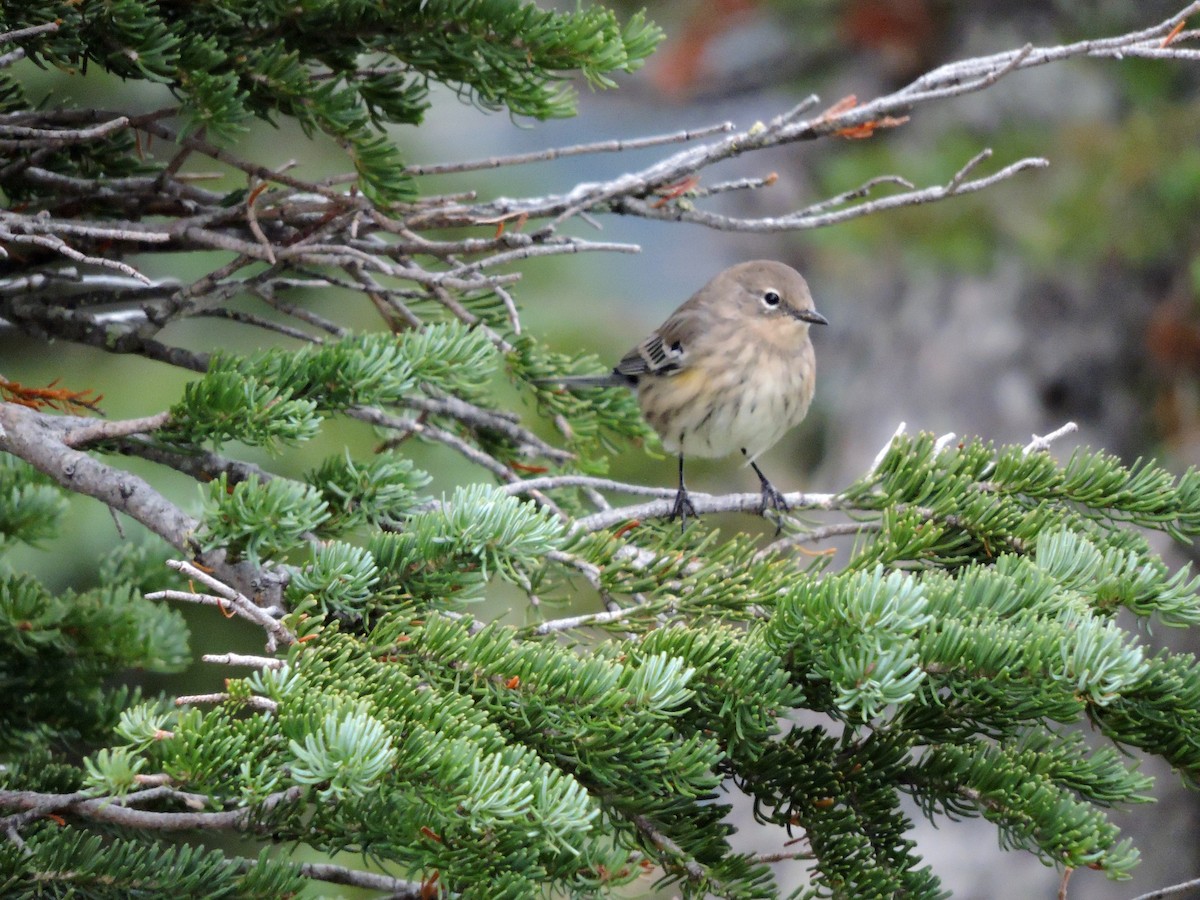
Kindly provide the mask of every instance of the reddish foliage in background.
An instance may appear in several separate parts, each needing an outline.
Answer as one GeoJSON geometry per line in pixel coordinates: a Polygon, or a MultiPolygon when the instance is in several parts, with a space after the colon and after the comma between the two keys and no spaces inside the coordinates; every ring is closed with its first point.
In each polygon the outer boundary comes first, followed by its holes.
{"type": "Polygon", "coordinates": [[[58,380],[54,380],[44,388],[28,387],[16,382],[0,378],[0,396],[3,400],[36,410],[52,409],[64,412],[76,412],[83,410],[99,413],[98,403],[103,399],[103,395],[94,395],[93,390],[74,391],[56,387],[58,380]]]}
{"type": "Polygon", "coordinates": [[[841,30],[844,38],[850,45],[868,51],[893,79],[907,80],[935,63],[939,33],[950,17],[946,9],[936,9],[934,0],[852,0],[842,17],[841,30]]]}
{"type": "Polygon", "coordinates": [[[696,5],[690,12],[678,34],[672,37],[659,52],[657,61],[650,71],[650,76],[660,90],[669,97],[678,98],[687,97],[703,79],[705,71],[704,61],[708,47],[720,35],[744,21],[758,5],[754,0],[714,0],[696,5]]]}

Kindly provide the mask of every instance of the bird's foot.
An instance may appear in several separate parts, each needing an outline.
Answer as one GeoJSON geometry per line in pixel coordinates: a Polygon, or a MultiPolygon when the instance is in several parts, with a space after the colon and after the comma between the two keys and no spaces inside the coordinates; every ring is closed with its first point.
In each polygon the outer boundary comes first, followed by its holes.
{"type": "Polygon", "coordinates": [[[697,513],[692,503],[685,487],[681,485],[678,489],[669,519],[679,518],[681,522],[681,530],[686,528],[686,524],[689,513],[693,518],[697,518],[697,513]]]}
{"type": "Polygon", "coordinates": [[[783,515],[791,510],[785,496],[764,478],[761,483],[762,507],[762,515],[769,520],[767,513],[768,509],[774,509],[777,514],[775,518],[776,530],[776,537],[782,532],[783,515]]]}
{"type": "Polygon", "coordinates": [[[761,492],[762,496],[762,510],[765,515],[768,507],[782,513],[790,511],[790,507],[786,500],[785,496],[779,491],[769,482],[764,480],[762,484],[761,492]]]}

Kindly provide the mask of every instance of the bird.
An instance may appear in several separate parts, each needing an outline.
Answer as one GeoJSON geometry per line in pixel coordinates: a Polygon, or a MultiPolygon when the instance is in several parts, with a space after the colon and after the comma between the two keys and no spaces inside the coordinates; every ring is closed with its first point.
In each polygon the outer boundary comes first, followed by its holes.
{"type": "Polygon", "coordinates": [[[769,505],[779,513],[788,511],[788,503],[760,469],[756,459],[805,418],[815,390],[815,356],[809,333],[811,324],[828,325],[828,320],[816,310],[806,279],[792,267],[773,260],[750,260],[720,271],[623,357],[609,373],[544,379],[565,388],[622,387],[634,390],[644,418],[660,437],[664,449],[678,456],[678,488],[669,518],[679,518],[685,528],[688,516],[697,517],[684,480],[684,460],[689,457],[718,458],[740,451],[760,480],[764,515],[769,505]]]}

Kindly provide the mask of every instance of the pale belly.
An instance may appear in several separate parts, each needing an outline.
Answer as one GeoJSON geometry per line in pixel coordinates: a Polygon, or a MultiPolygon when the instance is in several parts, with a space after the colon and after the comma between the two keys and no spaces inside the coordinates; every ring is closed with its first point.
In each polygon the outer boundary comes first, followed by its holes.
{"type": "Polygon", "coordinates": [[[744,451],[752,460],[777,442],[805,417],[812,397],[811,367],[805,374],[803,366],[788,366],[766,378],[756,378],[754,386],[734,382],[727,372],[705,379],[697,372],[686,372],[668,379],[645,380],[640,387],[639,395],[646,418],[659,434],[665,450],[688,457],[720,457],[744,451]],[[716,388],[707,392],[698,390],[703,383],[716,388]]]}

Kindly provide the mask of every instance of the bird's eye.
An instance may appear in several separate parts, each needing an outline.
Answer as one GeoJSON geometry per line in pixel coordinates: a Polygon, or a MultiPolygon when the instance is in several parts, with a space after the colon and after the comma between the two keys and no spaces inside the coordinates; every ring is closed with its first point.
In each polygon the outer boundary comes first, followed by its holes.
{"type": "Polygon", "coordinates": [[[780,304],[781,300],[780,294],[773,290],[769,290],[762,296],[762,301],[764,305],[770,308],[776,307],[780,304]]]}

